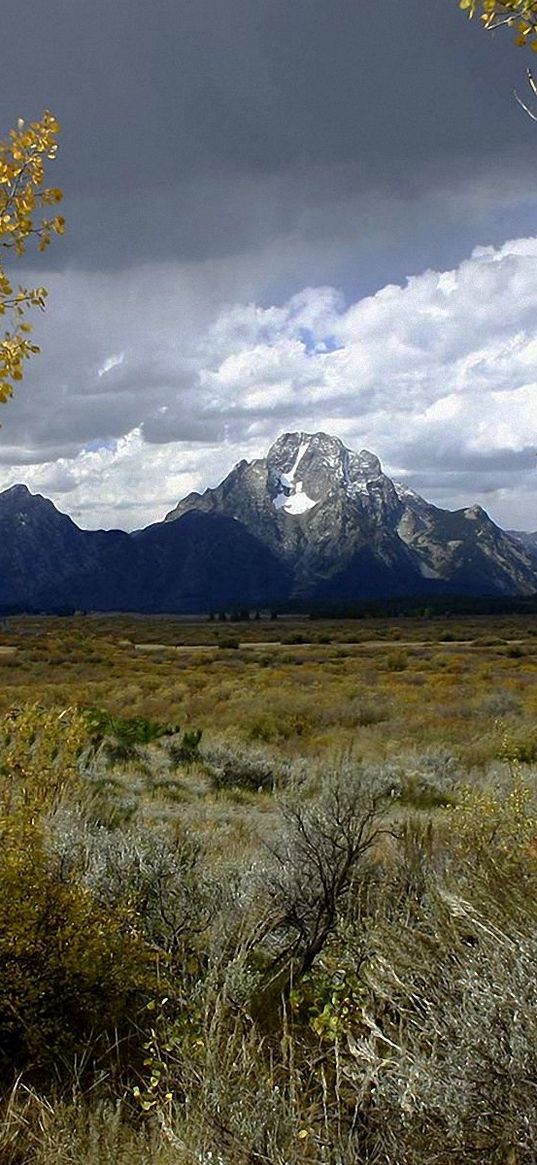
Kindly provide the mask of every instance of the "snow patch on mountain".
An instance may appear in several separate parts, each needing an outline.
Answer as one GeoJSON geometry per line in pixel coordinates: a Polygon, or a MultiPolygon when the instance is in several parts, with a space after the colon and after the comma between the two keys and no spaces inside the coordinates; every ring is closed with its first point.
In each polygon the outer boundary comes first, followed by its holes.
{"type": "Polygon", "coordinates": [[[300,444],[295,460],[292,467],[288,472],[280,474],[280,483],[285,487],[294,488],[295,478],[296,472],[301,461],[309,446],[309,440],[300,444]]]}
{"type": "Polygon", "coordinates": [[[305,513],[318,503],[311,498],[303,491],[303,483],[299,481],[294,487],[295,492],[291,494],[281,493],[276,496],[273,503],[276,509],[295,515],[305,513]]]}
{"type": "Polygon", "coordinates": [[[280,489],[273,499],[273,504],[276,509],[292,515],[304,514],[318,503],[305,493],[303,481],[296,481],[296,473],[303,458],[310,446],[310,439],[300,441],[293,464],[290,469],[279,473],[277,478],[280,489]]]}

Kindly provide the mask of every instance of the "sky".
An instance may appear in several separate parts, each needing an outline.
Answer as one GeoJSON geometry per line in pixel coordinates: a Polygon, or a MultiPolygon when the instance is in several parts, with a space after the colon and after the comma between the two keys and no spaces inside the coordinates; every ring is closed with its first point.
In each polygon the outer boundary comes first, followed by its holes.
{"type": "Polygon", "coordinates": [[[380,457],[386,472],[448,509],[479,502],[503,527],[537,530],[537,127],[514,101],[514,87],[526,98],[526,53],[514,46],[508,29],[488,34],[459,11],[456,0],[389,0],[374,9],[360,0],[108,0],[19,0],[2,14],[0,137],[21,117],[31,120],[50,108],[62,124],[60,155],[49,167],[50,183],[63,187],[68,232],[43,255],[28,254],[12,277],[49,287],[49,303],[33,332],[43,351],[28,364],[25,380],[0,414],[0,490],[20,481],[49,497],[81,526],[134,529],[160,519],[189,491],[217,484],[239,459],[263,455],[281,431],[329,431],[354,449],[369,448],[380,457]]]}

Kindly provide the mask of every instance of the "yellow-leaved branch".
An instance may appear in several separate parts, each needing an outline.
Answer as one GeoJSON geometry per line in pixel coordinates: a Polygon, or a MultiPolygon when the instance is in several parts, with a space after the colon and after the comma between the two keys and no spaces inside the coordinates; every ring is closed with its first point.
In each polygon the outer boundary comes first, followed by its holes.
{"type": "MultiPolygon", "coordinates": [[[[60,131],[59,123],[50,112],[45,112],[39,121],[28,123],[19,121],[16,129],[12,129],[5,140],[0,141],[0,246],[18,257],[24,253],[29,242],[35,239],[39,251],[45,250],[54,235],[64,234],[65,221],[62,215],[47,216],[46,208],[62,201],[62,190],[44,185],[46,160],[55,158],[57,151],[57,136],[60,131]]],[[[32,327],[24,318],[28,309],[32,307],[44,309],[47,293],[44,287],[30,288],[20,285],[14,286],[7,272],[0,251],[0,316],[8,316],[9,327],[0,338],[0,402],[4,402],[13,394],[14,382],[22,380],[24,361],[40,349],[28,338],[32,327]]]]}
{"type": "Polygon", "coordinates": [[[478,17],[486,29],[493,30],[502,26],[507,26],[514,30],[517,44],[521,46],[528,45],[533,51],[537,51],[537,0],[503,0],[499,3],[494,0],[460,0],[460,7],[467,12],[470,18],[478,17]]]}

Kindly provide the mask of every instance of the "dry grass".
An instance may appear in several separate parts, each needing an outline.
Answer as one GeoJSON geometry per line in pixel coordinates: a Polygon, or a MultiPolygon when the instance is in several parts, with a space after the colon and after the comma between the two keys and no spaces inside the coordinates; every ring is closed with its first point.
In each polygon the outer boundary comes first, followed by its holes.
{"type": "MultiPolygon", "coordinates": [[[[140,746],[122,761],[97,752],[67,813],[48,822],[60,867],[76,852],[87,885],[108,903],[141,901],[136,928],[153,947],[162,937],[139,887],[156,857],[147,846],[152,837],[200,849],[186,892],[177,882],[163,912],[210,898],[207,921],[189,937],[171,987],[176,1009],[171,1020],[157,1010],[145,1035],[147,1074],[137,1068],[142,1108],[128,1073],[90,1088],[73,1073],[56,1088],[32,1088],[24,1077],[6,1094],[0,1116],[0,1165],[357,1165],[428,1165],[431,1144],[438,1164],[496,1161],[499,1165],[533,1165],[532,1092],[524,1085],[534,1061],[532,1014],[537,833],[533,788],[537,751],[537,638],[531,618],[252,622],[235,626],[164,618],[96,617],[9,619],[0,644],[0,711],[38,701],[43,707],[99,707],[118,717],[144,717],[182,730],[140,746]],[[343,888],[322,954],[296,984],[297,956],[285,956],[290,933],[302,941],[317,899],[298,841],[284,834],[285,805],[298,802],[327,842],[322,795],[333,771],[351,782],[383,783],[383,811],[390,831],[377,841],[369,866],[343,888]],[[490,1082],[481,1058],[488,1048],[485,1026],[497,1005],[513,1046],[491,1047],[490,1082]],[[202,730],[200,746],[190,759],[175,763],[171,749],[192,729],[202,730]],[[519,1000],[525,998],[529,1039],[517,1026],[519,1000]],[[519,999],[513,1000],[505,967],[512,963],[519,999]],[[457,1064],[464,1096],[460,1104],[450,1063],[457,1064]],[[503,1125],[489,1114],[500,1103],[503,1125]],[[445,1115],[439,1097],[453,1106],[445,1115]]],[[[332,855],[340,853],[338,832],[331,838],[332,855]]]]}
{"type": "Polygon", "coordinates": [[[518,617],[440,621],[428,620],[330,622],[254,622],[236,625],[242,648],[215,647],[230,640],[234,626],[159,618],[139,619],[120,617],[12,618],[3,632],[0,654],[0,708],[37,699],[44,704],[99,705],[115,713],[144,716],[203,730],[205,742],[218,739],[269,746],[278,756],[322,758],[351,750],[354,756],[372,762],[442,744],[472,768],[480,769],[497,756],[497,721],[512,724],[520,741],[532,735],[537,705],[537,643],[531,618],[518,617]]]}

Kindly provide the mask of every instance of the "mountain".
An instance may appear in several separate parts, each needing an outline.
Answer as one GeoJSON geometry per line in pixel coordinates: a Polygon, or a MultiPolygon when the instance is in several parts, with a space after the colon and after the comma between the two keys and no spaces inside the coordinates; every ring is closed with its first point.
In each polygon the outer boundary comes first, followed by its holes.
{"type": "Polygon", "coordinates": [[[159,523],[130,535],[121,531],[84,531],[45,498],[17,485],[0,494],[0,606],[45,610],[63,608],[157,612],[200,612],[227,607],[350,602],[379,597],[444,594],[477,595],[529,595],[537,592],[537,537],[502,531],[478,505],[452,512],[437,507],[383,473],[378,457],[366,450],[352,452],[338,439],[325,434],[285,433],[273,444],[265,458],[239,462],[216,488],[188,495],[159,523]]]}
{"type": "Polygon", "coordinates": [[[278,602],[286,600],[292,583],[291,573],[259,539],[239,523],[226,516],[189,511],[180,521],[171,525],[157,523],[138,533],[133,539],[137,556],[134,578],[122,607],[129,610],[178,611],[214,610],[220,607],[259,606],[266,602],[278,602]]]}
{"type": "Polygon", "coordinates": [[[270,550],[238,523],[228,518],[191,512],[173,526],[155,524],[133,536],[120,531],[83,531],[47,499],[30,493],[25,486],[16,486],[0,494],[0,606],[52,611],[65,608],[154,612],[169,611],[197,611],[229,606],[247,606],[286,600],[292,585],[290,574],[270,550]]]}
{"type": "Polygon", "coordinates": [[[20,605],[28,607],[43,605],[47,608],[71,604],[72,580],[87,575],[93,579],[93,591],[99,588],[106,570],[108,556],[128,552],[131,537],[122,531],[83,531],[67,516],[59,512],[51,501],[39,495],[32,495],[25,485],[16,485],[0,494],[0,606],[20,605]],[[47,601],[43,603],[43,595],[48,595],[47,601]]]}
{"type": "Polygon", "coordinates": [[[537,589],[536,565],[531,553],[517,539],[501,530],[478,505],[452,512],[433,506],[413,491],[384,475],[378,458],[366,449],[357,453],[347,449],[339,439],[325,434],[285,433],[275,442],[264,459],[239,462],[218,487],[186,496],[164,521],[173,522],[192,511],[232,516],[273,549],[294,574],[293,596],[315,599],[344,599],[412,593],[531,594],[537,589]]]}
{"type": "Polygon", "coordinates": [[[533,560],[537,561],[537,532],[530,532],[510,530],[508,532],[509,536],[513,538],[522,545],[533,560]]]}

